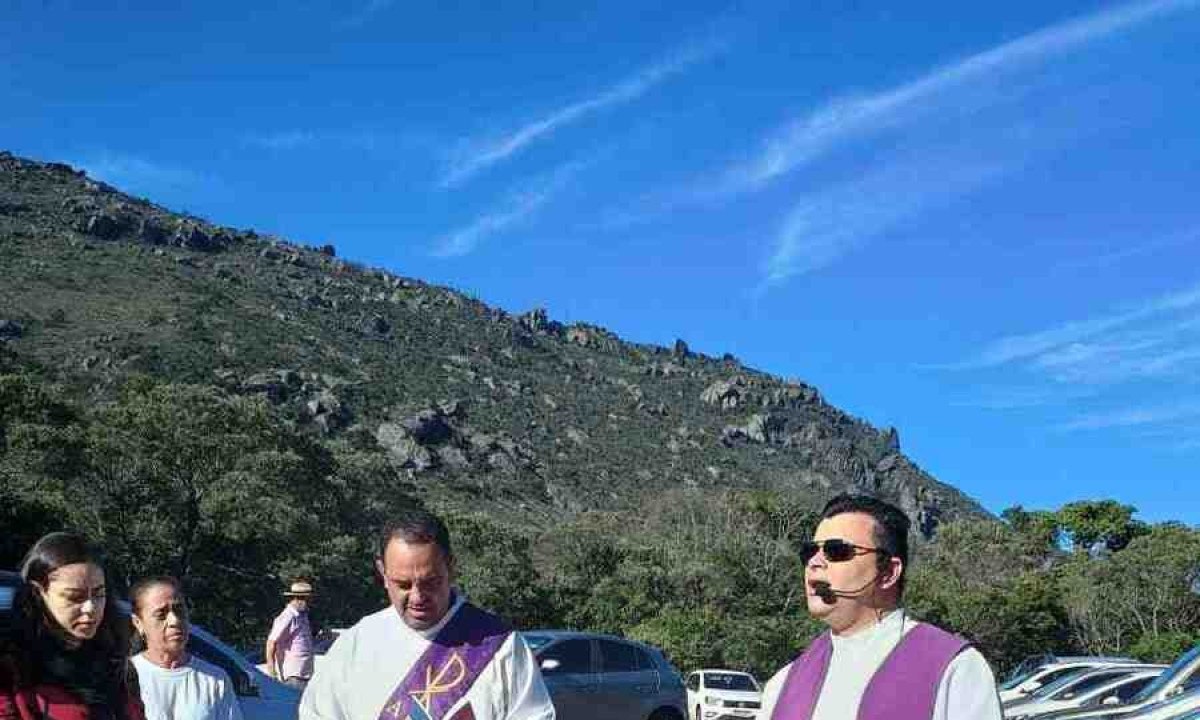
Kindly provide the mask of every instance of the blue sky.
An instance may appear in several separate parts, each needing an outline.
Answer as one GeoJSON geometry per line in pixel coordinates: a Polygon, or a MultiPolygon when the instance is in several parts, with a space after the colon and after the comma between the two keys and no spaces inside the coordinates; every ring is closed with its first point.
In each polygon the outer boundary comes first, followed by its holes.
{"type": "Polygon", "coordinates": [[[0,147],[28,156],[65,161],[171,208],[309,243],[334,243],[340,255],[463,290],[515,312],[543,305],[556,319],[604,324],[632,340],[668,344],[678,337],[707,354],[734,353],[748,365],[817,385],[830,401],[878,426],[898,426],[903,447],[921,466],[997,511],[1013,504],[1051,508],[1076,499],[1109,497],[1138,506],[1144,519],[1200,521],[1200,144],[1200,0],[1120,3],[691,3],[469,3],[423,6],[398,2],[117,3],[17,0],[0,17],[0,147]]]}

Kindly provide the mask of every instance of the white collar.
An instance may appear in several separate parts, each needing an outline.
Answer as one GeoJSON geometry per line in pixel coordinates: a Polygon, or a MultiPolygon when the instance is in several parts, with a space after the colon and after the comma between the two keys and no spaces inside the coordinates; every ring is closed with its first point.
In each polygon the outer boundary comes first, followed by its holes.
{"type": "Polygon", "coordinates": [[[887,612],[876,624],[862,629],[851,635],[839,635],[831,633],[832,640],[835,645],[862,646],[868,645],[881,636],[893,637],[898,640],[903,634],[905,627],[909,624],[906,611],[900,607],[887,612]]]}

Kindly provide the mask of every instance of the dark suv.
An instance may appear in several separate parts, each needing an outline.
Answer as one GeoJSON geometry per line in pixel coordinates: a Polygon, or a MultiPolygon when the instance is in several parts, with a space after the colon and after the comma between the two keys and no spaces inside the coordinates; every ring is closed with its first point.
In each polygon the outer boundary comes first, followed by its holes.
{"type": "Polygon", "coordinates": [[[535,631],[522,634],[538,661],[559,720],[685,720],[686,693],[681,677],[657,648],[635,641],[599,634],[564,631],[535,631]]]}

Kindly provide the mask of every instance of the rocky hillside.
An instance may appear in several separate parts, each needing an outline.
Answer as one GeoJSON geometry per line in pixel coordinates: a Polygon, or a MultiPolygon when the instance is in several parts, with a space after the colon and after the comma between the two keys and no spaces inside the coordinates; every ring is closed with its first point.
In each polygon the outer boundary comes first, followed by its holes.
{"type": "Polygon", "coordinates": [[[928,475],[903,455],[897,430],[874,428],[826,403],[816,388],[746,368],[734,357],[711,358],[692,352],[682,340],[667,348],[627,343],[599,326],[557,323],[542,308],[514,315],[454,291],[339,259],[333,246],[313,248],[175,213],[107,186],[65,165],[31,161],[0,152],[0,340],[23,361],[45,367],[84,398],[100,402],[133,373],[220,386],[232,393],[265,395],[299,425],[322,437],[383,446],[417,491],[436,504],[481,509],[538,523],[588,509],[636,509],[668,489],[773,489],[816,502],[848,488],[877,494],[901,503],[927,536],[945,519],[984,512],[973,500],[928,475]]]}

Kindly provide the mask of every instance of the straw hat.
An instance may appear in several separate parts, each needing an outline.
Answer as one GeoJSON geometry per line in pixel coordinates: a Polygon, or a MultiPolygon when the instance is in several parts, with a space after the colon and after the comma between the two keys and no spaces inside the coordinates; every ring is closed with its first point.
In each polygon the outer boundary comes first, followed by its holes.
{"type": "Polygon", "coordinates": [[[309,582],[303,581],[296,581],[291,584],[289,589],[282,594],[286,597],[294,597],[305,598],[313,595],[313,587],[309,582]]]}

